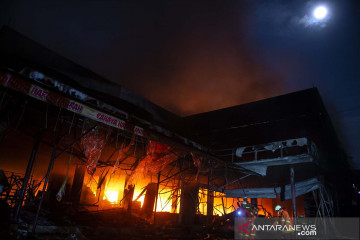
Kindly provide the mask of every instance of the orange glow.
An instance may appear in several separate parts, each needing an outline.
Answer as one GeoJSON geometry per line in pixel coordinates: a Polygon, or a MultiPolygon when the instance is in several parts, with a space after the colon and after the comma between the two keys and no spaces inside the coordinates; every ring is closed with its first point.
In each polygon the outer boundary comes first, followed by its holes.
{"type": "MultiPolygon", "coordinates": [[[[180,201],[181,191],[178,189],[177,198],[173,197],[174,193],[171,188],[160,186],[157,204],[156,208],[156,212],[167,212],[179,213],[180,207],[180,201]],[[173,205],[177,206],[175,212],[172,208],[173,205]],[[175,198],[177,202],[175,205],[175,198]]],[[[114,206],[118,204],[123,205],[120,201],[123,197],[123,193],[125,182],[125,174],[119,174],[118,176],[114,176],[109,180],[107,178],[103,200],[107,200],[114,206]]],[[[234,198],[226,198],[225,194],[218,192],[213,192],[214,204],[213,214],[220,216],[224,215],[224,211],[222,197],[224,202],[225,210],[227,214],[232,212],[238,208],[237,201],[243,201],[242,197],[238,199],[234,198]]],[[[137,199],[141,203],[141,207],[143,207],[146,191],[139,197],[140,194],[151,181],[152,179],[136,177],[134,180],[135,188],[134,190],[133,201],[137,199]]],[[[207,215],[207,203],[208,193],[206,189],[199,188],[199,210],[202,215],[207,215]]],[[[86,184],[96,196],[98,190],[97,188],[98,176],[91,177],[87,176],[86,184]]],[[[249,203],[250,199],[248,199],[249,203]]]]}
{"type": "Polygon", "coordinates": [[[205,189],[199,189],[199,210],[201,214],[206,215],[207,215],[207,190],[205,189]]]}
{"type": "MultiPolygon", "coordinates": [[[[223,36],[214,40],[204,39],[198,36],[189,36],[181,40],[175,51],[174,56],[181,55],[181,58],[174,60],[174,67],[169,71],[162,71],[160,79],[155,73],[151,76],[144,77],[140,75],[136,76],[132,76],[133,81],[125,83],[125,86],[164,108],[180,115],[185,116],[254,101],[277,95],[281,92],[284,86],[282,77],[259,61],[255,60],[247,47],[240,47],[240,45],[246,46],[246,43],[240,43],[236,37],[230,36],[223,36]],[[153,80],[148,81],[149,78],[153,80]]],[[[280,60],[284,63],[287,72],[292,70],[294,63],[284,57],[280,60]]]]}
{"type": "Polygon", "coordinates": [[[118,196],[119,192],[117,191],[113,191],[107,190],[106,192],[105,190],[104,199],[103,197],[104,201],[106,199],[113,204],[119,203],[118,202],[118,196]]]}
{"type": "Polygon", "coordinates": [[[262,208],[259,209],[258,214],[260,215],[264,215],[264,216],[268,214],[265,211],[265,209],[273,215],[274,215],[274,212],[273,212],[275,205],[273,205],[273,199],[268,199],[264,198],[264,199],[259,198],[258,201],[258,205],[262,205],[262,208]]]}
{"type": "MultiPolygon", "coordinates": [[[[134,192],[133,201],[137,199],[136,198],[138,197],[141,192],[141,190],[135,190],[134,192]]],[[[138,199],[136,200],[138,201],[142,202],[141,203],[141,207],[142,207],[144,202],[145,194],[144,194],[138,199]]]]}
{"type": "Polygon", "coordinates": [[[158,197],[157,207],[156,208],[156,212],[171,212],[172,200],[172,193],[171,189],[163,189],[162,191],[160,190],[158,197]]]}
{"type": "Polygon", "coordinates": [[[95,176],[92,177],[92,180],[89,175],[86,175],[87,177],[86,183],[87,182],[86,186],[89,187],[95,196],[98,194],[96,194],[97,192],[97,182],[99,177],[95,176]]]}
{"type": "MultiPolygon", "coordinates": [[[[120,176],[119,178],[113,177],[110,181],[106,182],[105,190],[103,200],[108,200],[111,204],[115,205],[120,203],[120,207],[121,205],[120,201],[123,197],[123,192],[125,181],[125,177],[120,176]]],[[[171,188],[163,188],[160,186],[157,204],[156,208],[156,212],[173,212],[174,209],[172,209],[173,204],[177,206],[175,213],[179,213],[180,205],[180,198],[181,194],[180,189],[178,193],[177,204],[174,203],[175,199],[173,196],[174,193],[171,188]]],[[[214,195],[214,207],[213,214],[220,216],[224,215],[224,211],[221,197],[223,197],[224,203],[226,209],[226,213],[229,213],[237,209],[237,199],[227,198],[223,193],[215,192],[214,195]]],[[[134,193],[133,197],[133,201],[137,199],[141,203],[141,207],[143,207],[146,191],[139,197],[140,194],[149,183],[152,180],[148,179],[143,179],[137,178],[135,185],[134,193]]],[[[207,215],[207,203],[208,193],[206,189],[199,189],[199,210],[202,215],[207,215]]],[[[96,197],[98,190],[97,188],[98,176],[94,176],[87,179],[87,185],[91,190],[96,197]]],[[[238,199],[241,201],[243,199],[238,199]]],[[[155,205],[154,208],[155,211],[155,205]]]]}
{"type": "MultiPolygon", "coordinates": [[[[225,213],[227,214],[232,212],[236,210],[238,207],[237,205],[238,199],[234,198],[226,198],[226,195],[222,193],[218,192],[213,192],[214,196],[213,215],[217,215],[220,216],[224,215],[224,208],[225,206],[225,213]],[[223,196],[223,201],[222,199],[223,196]],[[224,206],[223,205],[224,202],[224,206]]],[[[199,189],[199,210],[201,214],[206,215],[207,215],[207,203],[208,193],[206,189],[199,189]]],[[[239,199],[240,203],[243,199],[239,199]]]]}

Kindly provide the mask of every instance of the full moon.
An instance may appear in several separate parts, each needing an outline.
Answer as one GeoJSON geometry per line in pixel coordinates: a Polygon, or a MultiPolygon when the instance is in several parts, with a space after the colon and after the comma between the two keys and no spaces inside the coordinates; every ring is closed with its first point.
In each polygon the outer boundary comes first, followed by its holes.
{"type": "Polygon", "coordinates": [[[316,8],[315,9],[313,13],[313,15],[315,18],[320,20],[325,18],[327,16],[328,12],[327,8],[323,7],[324,6],[320,6],[316,8]]]}

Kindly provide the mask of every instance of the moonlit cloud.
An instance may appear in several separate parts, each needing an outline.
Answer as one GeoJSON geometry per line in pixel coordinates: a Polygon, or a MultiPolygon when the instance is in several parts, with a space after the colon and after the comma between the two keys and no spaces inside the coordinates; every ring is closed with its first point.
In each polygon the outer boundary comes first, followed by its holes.
{"type": "Polygon", "coordinates": [[[327,21],[325,20],[319,20],[313,17],[312,15],[308,14],[302,17],[302,18],[298,20],[298,24],[303,26],[307,28],[316,27],[318,27],[323,28],[327,26],[327,21]]]}

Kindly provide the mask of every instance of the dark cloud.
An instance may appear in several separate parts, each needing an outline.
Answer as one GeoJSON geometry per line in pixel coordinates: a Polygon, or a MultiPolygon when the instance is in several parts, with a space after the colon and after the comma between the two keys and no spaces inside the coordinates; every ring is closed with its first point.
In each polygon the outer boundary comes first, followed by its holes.
{"type": "Polygon", "coordinates": [[[38,1],[1,1],[0,6],[0,23],[9,25],[20,32],[60,54],[78,63],[178,114],[185,115],[239,104],[315,86],[318,87],[337,129],[348,155],[352,156],[354,165],[360,169],[360,148],[357,138],[360,134],[359,120],[360,84],[360,35],[359,2],[338,0],[328,1],[279,0],[265,1],[256,0],[242,1],[70,1],[38,1]],[[308,21],[316,4],[328,4],[331,15],[325,25],[312,24],[308,21]]]}
{"type": "MultiPolygon", "coordinates": [[[[204,2],[196,2],[191,4],[169,4],[161,10],[154,10],[155,14],[146,15],[141,17],[150,20],[143,22],[138,22],[133,15],[123,17],[128,22],[133,22],[131,30],[125,33],[123,38],[130,39],[130,43],[116,53],[123,56],[122,60],[113,75],[121,78],[120,83],[160,105],[180,115],[186,115],[244,103],[280,94],[283,82],[280,76],[256,59],[252,50],[255,46],[246,35],[248,31],[248,6],[244,3],[230,4],[226,2],[220,2],[213,4],[204,4],[204,2]]],[[[115,59],[114,49],[119,49],[119,45],[125,42],[120,40],[111,44],[104,56],[115,59]]]]}

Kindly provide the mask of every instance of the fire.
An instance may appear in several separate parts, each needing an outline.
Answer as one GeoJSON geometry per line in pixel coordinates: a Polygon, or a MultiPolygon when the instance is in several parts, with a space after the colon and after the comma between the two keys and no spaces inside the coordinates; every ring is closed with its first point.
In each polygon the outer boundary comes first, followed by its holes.
{"type": "Polygon", "coordinates": [[[106,199],[113,204],[117,204],[118,202],[118,198],[119,192],[117,191],[112,191],[109,190],[105,191],[104,197],[104,201],[106,199]]]}
{"type": "MultiPolygon", "coordinates": [[[[111,180],[106,183],[104,191],[104,195],[102,200],[106,200],[115,206],[119,203],[121,208],[122,203],[121,201],[123,197],[123,190],[125,182],[125,178],[117,178],[113,177],[111,180]]],[[[165,188],[164,189],[160,188],[158,198],[156,209],[157,212],[171,212],[173,203],[172,195],[173,193],[171,189],[165,188]]],[[[135,185],[134,193],[133,197],[133,201],[136,200],[140,202],[142,208],[144,203],[146,192],[145,192],[139,197],[140,193],[144,190],[148,183],[147,181],[138,181],[135,185]]],[[[91,190],[96,197],[100,190],[96,188],[99,180],[99,176],[91,176],[87,175],[86,184],[91,190]]],[[[180,201],[180,197],[177,200],[177,212],[179,211],[180,201]]],[[[155,211],[155,205],[154,208],[155,211]]]]}
{"type": "Polygon", "coordinates": [[[172,200],[172,196],[170,190],[171,189],[164,189],[163,192],[165,193],[160,192],[158,196],[158,200],[156,210],[156,212],[171,212],[172,200]]]}
{"type": "MultiPolygon", "coordinates": [[[[136,199],[139,195],[141,192],[139,189],[138,191],[136,191],[134,192],[133,201],[136,200],[136,199]]],[[[140,197],[137,201],[140,201],[141,203],[141,208],[143,205],[145,196],[144,195],[144,194],[141,196],[140,197]]]]}
{"type": "MultiPolygon", "coordinates": [[[[104,196],[103,200],[108,200],[110,203],[115,204],[119,203],[120,199],[119,198],[119,191],[117,191],[112,189],[110,190],[106,190],[104,196]]],[[[133,201],[136,200],[141,202],[141,208],[143,205],[145,196],[143,195],[138,198],[140,199],[137,199],[138,195],[142,192],[139,191],[134,192],[133,201]]]]}

